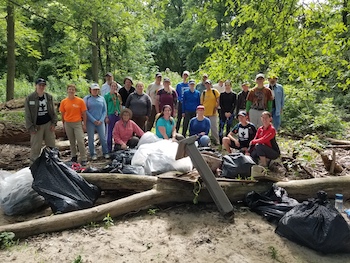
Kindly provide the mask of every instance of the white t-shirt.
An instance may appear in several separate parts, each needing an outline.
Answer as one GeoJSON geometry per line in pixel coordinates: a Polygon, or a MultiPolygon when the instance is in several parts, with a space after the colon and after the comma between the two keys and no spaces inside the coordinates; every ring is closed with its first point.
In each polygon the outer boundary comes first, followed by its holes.
{"type": "Polygon", "coordinates": [[[150,96],[152,104],[153,105],[155,105],[156,97],[156,95],[158,91],[159,90],[164,88],[162,84],[158,85],[154,82],[148,86],[146,93],[150,96]]]}

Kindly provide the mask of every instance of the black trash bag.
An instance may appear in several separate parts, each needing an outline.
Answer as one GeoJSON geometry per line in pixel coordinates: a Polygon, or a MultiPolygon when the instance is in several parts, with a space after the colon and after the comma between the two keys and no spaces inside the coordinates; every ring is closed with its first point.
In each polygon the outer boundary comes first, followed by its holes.
{"type": "Polygon", "coordinates": [[[57,148],[53,148],[45,147],[43,150],[39,158],[37,158],[30,168],[34,179],[32,186],[34,190],[44,197],[54,213],[63,213],[88,208],[92,207],[95,202],[100,195],[100,191],[98,187],[89,183],[75,171],[64,164],[58,157],[59,153],[57,148]]]}
{"type": "Polygon", "coordinates": [[[130,165],[131,163],[131,161],[134,155],[137,150],[135,149],[126,149],[124,150],[119,150],[114,152],[110,154],[112,160],[115,160],[125,165],[130,165]]]}
{"type": "Polygon", "coordinates": [[[300,203],[293,198],[289,198],[287,193],[285,189],[277,186],[274,183],[271,188],[267,192],[260,194],[254,191],[248,193],[245,198],[244,202],[251,210],[263,216],[269,221],[277,224],[280,219],[289,211],[300,203]]]}
{"type": "Polygon", "coordinates": [[[317,199],[312,199],[305,201],[288,212],[284,216],[279,222],[275,232],[280,235],[292,241],[323,253],[327,254],[327,253],[350,252],[350,231],[349,226],[341,214],[330,203],[327,199],[327,193],[320,191],[317,199]]]}
{"type": "Polygon", "coordinates": [[[242,178],[246,178],[251,176],[251,167],[256,164],[250,156],[247,156],[242,153],[231,153],[231,154],[223,156],[222,172],[222,176],[224,177],[231,178],[236,178],[239,176],[242,178]]]}

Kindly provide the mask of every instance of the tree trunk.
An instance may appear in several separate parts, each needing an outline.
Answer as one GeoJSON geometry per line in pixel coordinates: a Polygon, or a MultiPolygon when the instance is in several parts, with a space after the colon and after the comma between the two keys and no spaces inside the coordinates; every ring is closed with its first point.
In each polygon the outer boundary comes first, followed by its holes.
{"type": "MultiPolygon", "coordinates": [[[[132,195],[112,202],[91,208],[68,213],[41,218],[19,223],[0,226],[0,233],[5,231],[14,232],[17,238],[23,238],[29,236],[48,232],[59,231],[80,226],[92,222],[102,221],[105,216],[109,213],[111,217],[116,217],[126,213],[144,208],[150,205],[153,205],[170,202],[192,202],[194,197],[193,190],[197,183],[188,182],[177,180],[171,180],[167,178],[162,178],[138,176],[130,176],[131,180],[126,180],[122,179],[125,175],[120,176],[116,175],[114,179],[112,175],[108,180],[110,185],[101,182],[100,186],[105,185],[109,188],[112,183],[119,188],[129,188],[133,185],[136,186],[141,185],[145,186],[138,189],[147,189],[155,184],[154,189],[132,195]]],[[[327,192],[329,197],[333,198],[336,193],[341,193],[345,196],[350,196],[350,177],[346,176],[342,176],[285,182],[278,182],[277,186],[283,187],[287,191],[289,196],[300,201],[305,200],[311,197],[316,197],[318,191],[323,190],[327,192]]],[[[248,192],[255,191],[260,193],[266,191],[271,188],[271,183],[251,183],[229,182],[220,182],[221,187],[223,188],[231,202],[242,200],[248,192]]],[[[203,184],[199,193],[198,202],[213,202],[212,198],[203,184]]],[[[94,176],[100,176],[101,180],[105,180],[104,174],[94,176]]],[[[89,181],[88,174],[85,178],[89,181]]]]}
{"type": "Polygon", "coordinates": [[[13,4],[8,1],[7,4],[7,73],[6,94],[6,101],[8,101],[14,98],[14,90],[15,68],[15,29],[14,12],[14,8],[13,4]]]}
{"type": "MultiPolygon", "coordinates": [[[[4,121],[0,121],[0,144],[21,144],[26,143],[30,141],[30,135],[26,128],[24,124],[8,122],[4,121]]],[[[64,131],[62,122],[58,122],[55,130],[56,136],[56,138],[62,138],[66,136],[64,131]]]]}
{"type": "Polygon", "coordinates": [[[98,55],[98,26],[97,21],[93,21],[92,24],[92,73],[93,81],[97,83],[98,83],[98,75],[99,71],[98,62],[99,64],[98,55]]]}

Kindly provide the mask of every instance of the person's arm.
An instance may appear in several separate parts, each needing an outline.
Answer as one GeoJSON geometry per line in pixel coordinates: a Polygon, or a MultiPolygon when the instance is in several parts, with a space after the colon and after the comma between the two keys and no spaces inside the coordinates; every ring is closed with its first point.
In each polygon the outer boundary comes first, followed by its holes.
{"type": "Polygon", "coordinates": [[[119,144],[121,145],[125,144],[122,140],[120,135],[121,133],[121,126],[117,124],[119,123],[117,122],[114,127],[113,130],[113,137],[115,144],[119,144]]]}
{"type": "Polygon", "coordinates": [[[131,120],[128,122],[131,122],[132,128],[134,133],[139,137],[141,137],[144,133],[144,132],[136,123],[131,120]]]}
{"type": "Polygon", "coordinates": [[[204,100],[204,96],[203,95],[205,91],[203,91],[200,97],[200,104],[203,105],[204,100]]]}
{"type": "Polygon", "coordinates": [[[175,125],[173,125],[172,130],[172,139],[175,140],[176,138],[176,129],[175,125]]]}
{"type": "Polygon", "coordinates": [[[230,111],[231,114],[235,114],[234,113],[236,107],[237,101],[237,97],[235,93],[233,93],[233,96],[232,107],[230,111]]]}
{"type": "Polygon", "coordinates": [[[206,135],[208,135],[210,130],[211,124],[209,119],[207,117],[206,119],[206,124],[205,131],[204,131],[206,135]]]}
{"type": "Polygon", "coordinates": [[[265,145],[269,143],[271,140],[272,139],[274,138],[276,134],[276,130],[272,128],[271,129],[271,125],[269,129],[263,137],[259,138],[260,139],[255,138],[252,140],[252,144],[265,144],[265,145]]]}
{"type": "Polygon", "coordinates": [[[156,113],[159,113],[160,112],[159,107],[160,102],[159,104],[160,96],[158,91],[156,96],[155,103],[155,107],[156,113]]]}
{"type": "Polygon", "coordinates": [[[152,105],[150,97],[146,94],[147,98],[146,96],[147,110],[146,116],[147,118],[147,121],[150,115],[151,115],[152,105]]]}
{"type": "MultiPolygon", "coordinates": [[[[92,115],[87,108],[86,115],[87,113],[87,118],[90,122],[95,123],[97,121],[92,115]]],[[[88,105],[88,97],[85,97],[84,100],[85,104],[88,105]]]]}
{"type": "Polygon", "coordinates": [[[269,100],[267,103],[267,110],[270,112],[272,112],[273,101],[269,100]]]}
{"type": "Polygon", "coordinates": [[[101,116],[99,121],[102,123],[108,118],[107,111],[107,105],[105,100],[102,96],[101,98],[103,99],[102,101],[103,103],[101,116]]]}
{"type": "Polygon", "coordinates": [[[246,102],[246,110],[247,114],[248,114],[252,104],[252,102],[248,100],[246,102]]]}
{"type": "Polygon", "coordinates": [[[87,116],[86,112],[88,111],[83,111],[82,113],[83,127],[84,132],[86,129],[87,116]]]}
{"type": "Polygon", "coordinates": [[[132,97],[132,94],[130,94],[127,99],[125,103],[125,108],[129,108],[130,106],[131,101],[132,97]]]}
{"type": "Polygon", "coordinates": [[[165,126],[158,126],[158,129],[160,133],[164,139],[169,139],[169,138],[166,133],[166,129],[165,126]]]}

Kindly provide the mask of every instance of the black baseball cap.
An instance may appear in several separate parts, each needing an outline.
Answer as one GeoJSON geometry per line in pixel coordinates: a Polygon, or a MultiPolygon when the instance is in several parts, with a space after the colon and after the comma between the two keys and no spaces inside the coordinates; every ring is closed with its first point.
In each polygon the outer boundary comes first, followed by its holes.
{"type": "Polygon", "coordinates": [[[46,80],[42,78],[38,78],[35,83],[36,85],[41,84],[47,85],[46,84],[46,80]]]}

